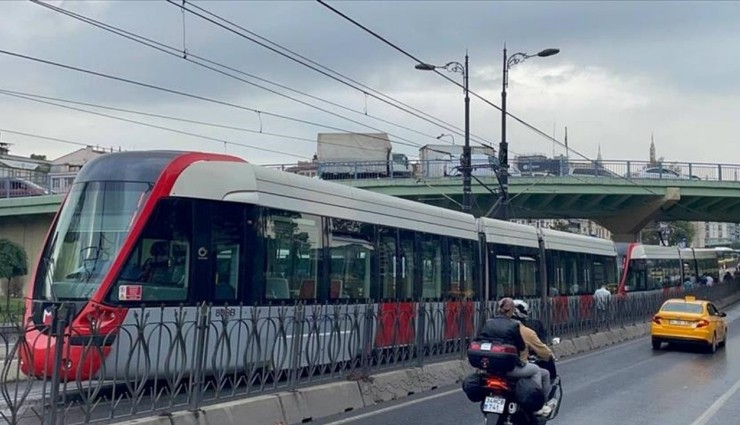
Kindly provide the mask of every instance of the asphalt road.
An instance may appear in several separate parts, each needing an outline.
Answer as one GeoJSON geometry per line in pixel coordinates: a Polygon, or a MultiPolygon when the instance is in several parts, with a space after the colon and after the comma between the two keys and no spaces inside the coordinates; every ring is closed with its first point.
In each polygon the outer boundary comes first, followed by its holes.
{"type": "MultiPolygon", "coordinates": [[[[649,338],[643,338],[559,362],[558,369],[563,381],[564,398],[559,417],[549,423],[568,425],[665,425],[693,425],[740,424],[740,320],[740,306],[728,310],[729,329],[727,346],[713,355],[704,353],[701,349],[690,347],[673,347],[656,352],[652,350],[649,338]]],[[[335,416],[314,423],[325,425],[383,425],[392,424],[415,425],[480,425],[484,422],[478,405],[468,401],[458,386],[448,387],[402,400],[335,416]]]]}

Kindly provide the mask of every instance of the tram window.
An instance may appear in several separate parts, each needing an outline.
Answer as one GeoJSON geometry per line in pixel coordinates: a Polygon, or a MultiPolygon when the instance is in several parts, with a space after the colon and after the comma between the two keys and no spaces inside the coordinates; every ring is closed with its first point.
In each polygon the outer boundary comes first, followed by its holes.
{"type": "Polygon", "coordinates": [[[565,277],[565,284],[569,285],[567,289],[567,293],[571,295],[577,295],[581,293],[581,288],[578,279],[578,263],[576,254],[567,252],[562,252],[561,255],[563,255],[565,259],[566,272],[565,277]]]}
{"type": "Polygon", "coordinates": [[[537,283],[537,264],[535,259],[531,257],[519,256],[519,276],[521,292],[521,296],[529,297],[538,295],[539,291],[537,283]]]}
{"type": "Polygon", "coordinates": [[[450,274],[450,281],[449,296],[455,298],[464,297],[465,279],[465,265],[463,262],[463,256],[461,252],[460,240],[451,238],[449,248],[450,274]]]}
{"type": "Polygon", "coordinates": [[[242,237],[244,233],[243,224],[243,207],[238,204],[224,203],[213,209],[212,216],[212,250],[215,254],[215,258],[213,290],[213,299],[217,301],[237,301],[239,294],[240,270],[240,260],[242,252],[242,237]]]}
{"type": "Polygon", "coordinates": [[[380,228],[378,233],[379,237],[378,245],[379,247],[380,273],[380,280],[381,288],[380,299],[396,299],[396,293],[397,259],[396,250],[396,229],[380,228]]]}
{"type": "Polygon", "coordinates": [[[441,299],[442,291],[442,244],[440,236],[426,234],[422,236],[421,247],[422,285],[422,299],[441,299]]]}
{"type": "Polygon", "coordinates": [[[181,199],[163,199],[159,203],[141,235],[134,250],[128,259],[109,298],[112,302],[141,301],[159,302],[182,301],[188,299],[189,277],[190,243],[192,235],[192,201],[181,199]]]}
{"type": "Polygon", "coordinates": [[[372,225],[349,220],[331,219],[330,264],[330,288],[329,299],[349,298],[356,299],[366,299],[370,297],[370,290],[372,279],[372,270],[375,252],[372,242],[374,229],[372,225]]]}
{"type": "Polygon", "coordinates": [[[414,297],[415,258],[415,232],[402,231],[400,234],[400,251],[399,255],[400,261],[399,270],[400,272],[398,277],[399,287],[396,294],[398,299],[410,299],[414,297]]]}
{"type": "Polygon", "coordinates": [[[266,285],[264,297],[268,300],[276,300],[288,298],[295,299],[312,300],[317,298],[317,286],[319,275],[319,261],[321,254],[321,219],[317,216],[278,210],[270,210],[265,213],[264,236],[266,249],[265,260],[266,285]],[[287,294],[284,288],[285,282],[288,287],[287,294]]]}
{"type": "Polygon", "coordinates": [[[465,298],[472,299],[476,297],[476,289],[477,289],[475,273],[475,265],[477,260],[476,255],[476,243],[469,241],[462,241],[461,248],[461,252],[462,280],[463,284],[462,289],[462,296],[465,298]]]}
{"type": "Polygon", "coordinates": [[[515,263],[514,258],[509,256],[497,255],[496,258],[497,292],[498,297],[513,297],[515,294],[515,263]]]}

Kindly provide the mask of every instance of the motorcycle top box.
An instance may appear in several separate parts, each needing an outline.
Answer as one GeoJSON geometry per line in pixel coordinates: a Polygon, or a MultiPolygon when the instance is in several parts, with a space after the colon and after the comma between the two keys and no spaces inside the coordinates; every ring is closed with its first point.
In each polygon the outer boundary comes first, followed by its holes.
{"type": "Polygon", "coordinates": [[[497,373],[508,372],[514,369],[520,362],[518,350],[515,346],[501,343],[484,341],[480,340],[471,342],[467,352],[470,365],[475,368],[484,370],[490,373],[497,373]]]}

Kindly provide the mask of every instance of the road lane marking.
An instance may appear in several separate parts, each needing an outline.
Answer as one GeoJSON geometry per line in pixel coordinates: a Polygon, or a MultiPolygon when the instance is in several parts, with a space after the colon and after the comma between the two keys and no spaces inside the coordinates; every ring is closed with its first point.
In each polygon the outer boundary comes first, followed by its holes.
{"type": "Polygon", "coordinates": [[[325,425],[340,425],[348,423],[383,413],[395,410],[437,398],[463,392],[459,389],[455,389],[444,392],[402,403],[355,416],[324,424],[325,425]]]}
{"type": "Polygon", "coordinates": [[[740,388],[740,380],[738,380],[730,389],[721,396],[698,418],[690,425],[706,425],[709,421],[726,403],[740,388]]]}

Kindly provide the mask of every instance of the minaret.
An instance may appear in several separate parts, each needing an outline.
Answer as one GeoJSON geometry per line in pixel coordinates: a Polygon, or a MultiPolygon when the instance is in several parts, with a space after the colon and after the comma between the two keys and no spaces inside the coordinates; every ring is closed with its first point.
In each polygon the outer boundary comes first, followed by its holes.
{"type": "Polygon", "coordinates": [[[598,146],[598,151],[597,158],[596,160],[597,164],[601,164],[603,160],[601,151],[600,144],[598,146]]]}
{"type": "Polygon", "coordinates": [[[653,133],[651,131],[651,137],[650,154],[650,158],[649,160],[651,165],[655,164],[657,163],[656,156],[656,152],[653,133]]]}

